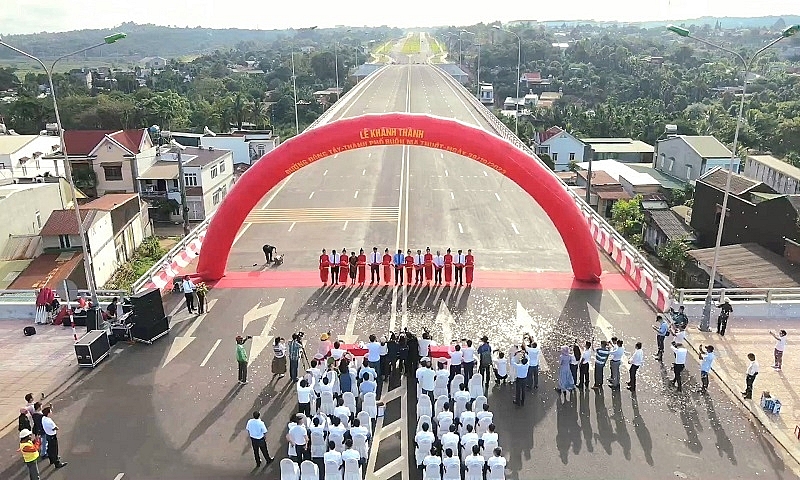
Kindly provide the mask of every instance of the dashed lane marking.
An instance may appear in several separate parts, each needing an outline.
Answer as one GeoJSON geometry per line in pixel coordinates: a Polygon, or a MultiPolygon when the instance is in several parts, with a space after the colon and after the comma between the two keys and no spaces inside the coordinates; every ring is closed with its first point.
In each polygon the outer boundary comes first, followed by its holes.
{"type": "Polygon", "coordinates": [[[342,228],[343,231],[346,230],[346,229],[348,225],[349,221],[345,221],[345,222],[342,228]]]}
{"type": "Polygon", "coordinates": [[[511,223],[511,226],[514,232],[518,235],[520,234],[515,224],[513,223],[511,223]]]}
{"type": "Polygon", "coordinates": [[[483,174],[485,177],[488,177],[488,175],[486,171],[484,169],[483,174]]]}
{"type": "Polygon", "coordinates": [[[296,222],[292,222],[292,223],[289,228],[288,231],[289,232],[291,232],[296,224],[296,222]]]}
{"type": "Polygon", "coordinates": [[[630,313],[630,312],[625,306],[618,296],[612,291],[610,293],[612,297],[619,307],[622,314],[627,315],[631,314],[630,313]]]}
{"type": "Polygon", "coordinates": [[[363,169],[362,172],[362,176],[364,176],[366,172],[366,169],[363,169]]]}
{"type": "Polygon", "coordinates": [[[309,196],[308,198],[311,199],[313,198],[315,192],[313,191],[312,191],[309,196]]]}
{"type": "Polygon", "coordinates": [[[214,353],[217,349],[217,348],[222,341],[223,340],[219,337],[215,343],[214,341],[214,346],[209,350],[207,355],[206,356],[200,364],[201,367],[205,367],[209,360],[211,360],[211,355],[214,355],[214,353]]]}
{"type": "Polygon", "coordinates": [[[455,200],[454,199],[454,192],[451,191],[450,193],[451,199],[455,200]]]}
{"type": "Polygon", "coordinates": [[[397,221],[399,214],[399,207],[333,207],[290,209],[276,209],[252,211],[247,217],[246,222],[263,224],[274,223],[291,223],[358,221],[397,221]]]}
{"type": "Polygon", "coordinates": [[[447,169],[445,169],[445,177],[448,177],[449,175],[449,173],[447,169]]]}
{"type": "Polygon", "coordinates": [[[114,478],[114,480],[120,480],[124,477],[125,473],[118,473],[114,478]]]}
{"type": "Polygon", "coordinates": [[[459,221],[458,225],[459,231],[463,234],[464,232],[462,224],[459,221]]]}
{"type": "Polygon", "coordinates": [[[501,201],[501,199],[498,193],[495,192],[494,194],[497,200],[500,201],[501,201]]]}
{"type": "Polygon", "coordinates": [[[357,199],[358,197],[359,192],[357,189],[354,194],[354,197],[352,198],[357,199]]]}

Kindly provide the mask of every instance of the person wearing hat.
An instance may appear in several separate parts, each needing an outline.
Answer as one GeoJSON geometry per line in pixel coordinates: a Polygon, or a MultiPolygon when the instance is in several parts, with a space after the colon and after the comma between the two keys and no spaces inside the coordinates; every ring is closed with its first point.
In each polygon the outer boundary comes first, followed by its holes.
{"type": "Polygon", "coordinates": [[[251,336],[244,337],[240,336],[236,336],[236,358],[238,365],[238,382],[242,385],[247,384],[247,376],[248,356],[247,351],[244,345],[245,341],[251,339],[251,336]]]}
{"type": "Polygon", "coordinates": [[[40,441],[33,438],[33,433],[28,429],[24,429],[19,432],[20,442],[19,450],[23,457],[24,462],[27,468],[30,480],[40,480],[38,465],[40,441]]]}
{"type": "Polygon", "coordinates": [[[325,358],[329,355],[332,348],[332,343],[330,339],[331,331],[320,334],[320,341],[317,352],[314,357],[315,359],[320,360],[325,358]]]}

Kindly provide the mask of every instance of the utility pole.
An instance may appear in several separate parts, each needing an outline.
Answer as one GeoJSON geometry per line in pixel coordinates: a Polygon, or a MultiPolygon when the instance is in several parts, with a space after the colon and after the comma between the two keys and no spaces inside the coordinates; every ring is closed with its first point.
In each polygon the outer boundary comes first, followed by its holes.
{"type": "Polygon", "coordinates": [[[185,176],[181,153],[184,147],[174,140],[170,141],[176,148],[179,176],[179,186],[180,190],[182,211],[184,236],[186,236],[190,233],[189,216],[189,211],[186,196],[185,176]]]}

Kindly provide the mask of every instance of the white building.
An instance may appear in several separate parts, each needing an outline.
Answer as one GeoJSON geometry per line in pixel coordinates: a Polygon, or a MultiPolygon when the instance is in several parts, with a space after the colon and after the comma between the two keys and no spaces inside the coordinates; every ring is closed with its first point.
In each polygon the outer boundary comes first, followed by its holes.
{"type": "Polygon", "coordinates": [[[60,140],[58,136],[48,135],[0,135],[0,184],[11,183],[32,179],[41,176],[63,176],[65,171],[62,159],[44,157],[50,155],[60,147],[60,140]]]}
{"type": "MultiPolygon", "coordinates": [[[[657,170],[685,182],[692,182],[717,166],[728,170],[731,162],[731,152],[713,136],[701,136],[669,135],[666,139],[658,140],[655,150],[653,167],[657,170]]],[[[736,158],[734,172],[739,173],[739,162],[736,158]]]]}
{"type": "Polygon", "coordinates": [[[769,186],[779,193],[784,194],[800,194],[800,169],[790,164],[770,155],[752,155],[747,157],[744,169],[744,175],[754,180],[759,181],[769,186]]]}
{"type": "Polygon", "coordinates": [[[549,155],[555,166],[554,171],[565,171],[569,170],[570,162],[580,162],[584,161],[584,154],[585,144],[580,140],[559,127],[555,126],[548,129],[544,132],[538,135],[538,139],[534,139],[535,150],[537,154],[549,155]]]}
{"type": "MultiPolygon", "coordinates": [[[[639,194],[644,195],[652,193],[658,193],[661,188],[661,184],[653,177],[649,174],[636,171],[624,163],[614,160],[594,160],[591,165],[593,172],[605,172],[612,178],[620,183],[622,189],[632,197],[639,194]]],[[[578,167],[584,170],[588,170],[589,162],[578,163],[578,167]]]]}
{"type": "MultiPolygon", "coordinates": [[[[189,212],[189,219],[193,221],[201,221],[216,209],[232,187],[234,182],[233,156],[232,151],[200,146],[202,147],[188,147],[180,153],[183,165],[187,205],[189,212]]],[[[162,153],[154,164],[139,175],[140,190],[142,197],[149,201],[172,200],[178,208],[173,213],[173,220],[180,218],[179,168],[176,153],[162,153]]]]}
{"type": "Polygon", "coordinates": [[[211,147],[222,150],[231,150],[233,157],[233,163],[251,165],[262,157],[276,148],[280,143],[280,137],[276,135],[270,130],[235,130],[230,133],[224,134],[199,134],[179,132],[171,132],[172,137],[183,146],[196,146],[211,147]]]}

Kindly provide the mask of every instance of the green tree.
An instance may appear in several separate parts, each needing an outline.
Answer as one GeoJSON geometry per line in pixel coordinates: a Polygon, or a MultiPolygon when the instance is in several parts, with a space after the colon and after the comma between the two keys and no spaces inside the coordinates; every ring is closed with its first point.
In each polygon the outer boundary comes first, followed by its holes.
{"type": "Polygon", "coordinates": [[[684,239],[680,239],[671,239],[665,244],[659,247],[657,252],[657,256],[670,271],[673,282],[677,285],[683,285],[685,269],[687,263],[689,247],[684,239]]]}
{"type": "Polygon", "coordinates": [[[644,216],[641,204],[642,196],[638,195],[633,198],[628,200],[623,199],[615,202],[612,208],[612,213],[611,222],[612,226],[630,242],[635,245],[641,244],[642,228],[644,220],[644,216]]]}

